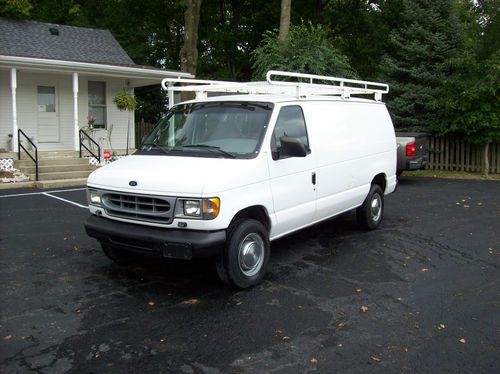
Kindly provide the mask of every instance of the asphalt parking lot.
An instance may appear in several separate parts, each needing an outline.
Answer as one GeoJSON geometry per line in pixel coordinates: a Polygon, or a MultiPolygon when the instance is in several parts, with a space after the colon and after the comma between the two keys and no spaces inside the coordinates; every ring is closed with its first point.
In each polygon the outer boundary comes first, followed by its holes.
{"type": "Polygon", "coordinates": [[[84,190],[50,191],[0,190],[0,372],[79,373],[297,373],[311,372],[324,373],[408,372],[427,373],[492,373],[500,371],[500,275],[500,182],[444,180],[403,177],[397,192],[386,198],[385,218],[379,230],[368,232],[359,229],[351,212],[273,243],[270,269],[262,284],[248,291],[234,291],[220,282],[210,261],[145,261],[135,266],[119,268],[103,256],[97,242],[84,234],[83,222],[88,215],[84,190]]]}

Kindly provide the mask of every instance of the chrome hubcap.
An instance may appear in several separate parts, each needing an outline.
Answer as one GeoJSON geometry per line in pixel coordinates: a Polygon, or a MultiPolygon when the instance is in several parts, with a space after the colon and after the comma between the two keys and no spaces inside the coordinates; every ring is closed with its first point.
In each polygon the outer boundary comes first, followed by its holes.
{"type": "Polygon", "coordinates": [[[261,268],[263,263],[264,251],[264,243],[262,239],[258,234],[254,233],[250,233],[243,239],[239,246],[238,255],[238,262],[240,269],[244,275],[248,276],[252,276],[258,273],[261,268]]]}
{"type": "Polygon", "coordinates": [[[381,197],[379,194],[375,194],[372,196],[371,207],[371,217],[372,221],[377,221],[380,219],[382,212],[382,202],[381,197]]]}

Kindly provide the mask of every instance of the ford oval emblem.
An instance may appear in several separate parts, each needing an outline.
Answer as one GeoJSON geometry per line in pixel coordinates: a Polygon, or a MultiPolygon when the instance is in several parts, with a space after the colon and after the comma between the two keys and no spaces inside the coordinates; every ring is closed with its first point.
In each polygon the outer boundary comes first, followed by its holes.
{"type": "Polygon", "coordinates": [[[135,181],[130,181],[129,184],[130,186],[134,187],[138,185],[139,184],[135,181]]]}

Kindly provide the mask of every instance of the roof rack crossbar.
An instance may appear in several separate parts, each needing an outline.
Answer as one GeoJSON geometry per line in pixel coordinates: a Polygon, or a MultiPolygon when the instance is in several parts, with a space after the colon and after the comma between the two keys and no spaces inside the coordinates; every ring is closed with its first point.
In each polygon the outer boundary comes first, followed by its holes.
{"type": "Polygon", "coordinates": [[[163,88],[168,91],[170,100],[170,106],[173,105],[174,92],[194,92],[197,98],[207,97],[207,93],[221,93],[253,94],[257,95],[262,94],[285,95],[294,96],[298,98],[302,98],[310,96],[340,96],[345,99],[349,98],[353,95],[374,95],[375,101],[382,101],[382,94],[388,93],[389,89],[388,85],[383,83],[325,76],[272,70],[267,73],[265,82],[238,82],[192,79],[188,78],[167,78],[163,79],[161,84],[163,88]],[[275,77],[281,77],[294,80],[277,80],[272,78],[275,77]],[[185,85],[179,86],[175,84],[183,84],[185,85]],[[307,82],[300,81],[307,80],[307,82]]]}

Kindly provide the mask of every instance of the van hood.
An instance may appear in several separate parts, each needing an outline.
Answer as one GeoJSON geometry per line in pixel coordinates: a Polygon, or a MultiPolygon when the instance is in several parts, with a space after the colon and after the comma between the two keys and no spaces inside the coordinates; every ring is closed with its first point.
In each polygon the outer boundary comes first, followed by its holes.
{"type": "Polygon", "coordinates": [[[96,170],[88,178],[88,186],[97,188],[127,192],[175,196],[208,196],[212,194],[250,184],[261,182],[268,178],[268,170],[265,158],[261,155],[252,159],[235,159],[173,156],[131,155],[118,160],[96,170]],[[136,187],[129,185],[132,181],[137,183],[136,187]]]}

